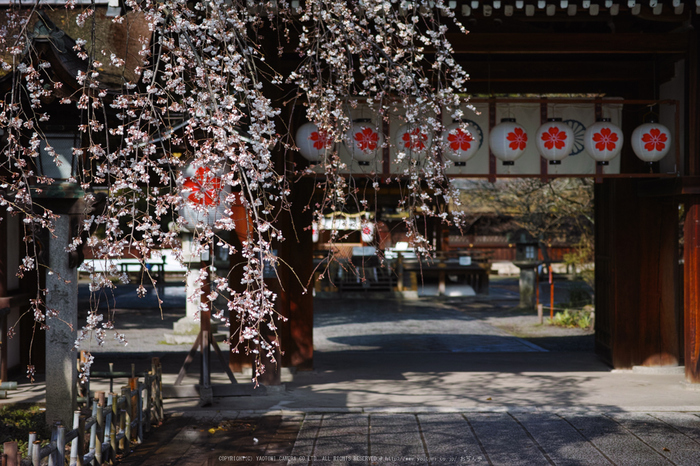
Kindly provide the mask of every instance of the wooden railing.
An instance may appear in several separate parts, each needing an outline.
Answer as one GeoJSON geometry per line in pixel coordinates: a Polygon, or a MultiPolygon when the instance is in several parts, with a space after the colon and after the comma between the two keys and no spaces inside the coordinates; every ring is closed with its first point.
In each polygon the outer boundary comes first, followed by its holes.
{"type": "Polygon", "coordinates": [[[151,371],[145,374],[141,383],[136,376],[129,378],[129,385],[122,387],[121,393],[96,392],[90,416],[79,410],[74,413],[73,430],[67,431],[65,426],[58,424],[53,427],[50,442],[42,447],[42,442],[33,431],[28,436],[28,456],[20,460],[17,442],[5,442],[1,466],[40,465],[47,457],[49,466],[64,466],[67,459],[72,466],[116,464],[117,453],[128,454],[132,441],[141,444],[145,433],[149,432],[153,423],[158,424],[163,421],[162,370],[158,358],[153,358],[151,371]],[[66,445],[71,445],[67,452],[66,445]]]}

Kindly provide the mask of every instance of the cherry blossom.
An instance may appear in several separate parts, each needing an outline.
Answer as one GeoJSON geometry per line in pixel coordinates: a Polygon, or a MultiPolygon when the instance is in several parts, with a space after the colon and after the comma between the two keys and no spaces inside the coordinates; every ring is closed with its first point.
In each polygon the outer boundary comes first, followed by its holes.
{"type": "Polygon", "coordinates": [[[402,141],[404,142],[404,148],[415,151],[420,151],[426,148],[425,142],[427,141],[428,137],[420,128],[416,128],[412,130],[405,132],[402,137],[402,141]]]}

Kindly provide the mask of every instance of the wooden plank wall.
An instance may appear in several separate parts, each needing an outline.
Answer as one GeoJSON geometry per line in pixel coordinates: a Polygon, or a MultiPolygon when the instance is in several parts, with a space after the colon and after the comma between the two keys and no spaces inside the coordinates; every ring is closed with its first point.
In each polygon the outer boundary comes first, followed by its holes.
{"type": "Polygon", "coordinates": [[[685,367],[686,379],[693,383],[700,383],[700,196],[694,196],[686,202],[686,214],[684,226],[684,267],[685,347],[685,367]]]}
{"type": "Polygon", "coordinates": [[[596,188],[596,350],[616,368],[630,368],[636,365],[654,366],[677,365],[681,357],[677,296],[675,292],[678,258],[678,210],[674,205],[674,198],[638,197],[638,180],[608,179],[596,188]]]}

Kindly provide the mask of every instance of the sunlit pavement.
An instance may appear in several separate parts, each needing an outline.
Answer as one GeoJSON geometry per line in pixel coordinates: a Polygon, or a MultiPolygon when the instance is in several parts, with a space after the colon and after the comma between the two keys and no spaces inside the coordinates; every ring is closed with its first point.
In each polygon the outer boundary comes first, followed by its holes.
{"type": "MultiPolygon", "coordinates": [[[[671,370],[656,374],[612,370],[590,352],[547,351],[535,344],[513,337],[464,311],[471,305],[484,309],[517,305],[507,289],[484,299],[454,303],[442,300],[376,300],[358,299],[316,300],[314,371],[283,371],[281,387],[262,387],[245,396],[215,398],[213,405],[201,409],[198,397],[166,399],[167,423],[125,460],[123,464],[311,464],[639,464],[700,464],[700,392],[685,384],[682,370],[671,370]]],[[[172,383],[184,359],[183,351],[149,349],[158,342],[145,336],[132,346],[138,353],[103,353],[96,356],[102,365],[110,358],[123,370],[131,361],[146,366],[152,356],[162,357],[165,383],[172,383]]],[[[219,366],[213,364],[213,382],[219,386],[230,385],[219,366]]],[[[198,375],[198,364],[193,363],[185,383],[194,388],[198,375]]],[[[160,334],[167,325],[154,322],[152,331],[160,334]]],[[[239,386],[244,387],[250,378],[238,373],[239,386]]],[[[180,311],[170,309],[172,320],[180,311]]]]}

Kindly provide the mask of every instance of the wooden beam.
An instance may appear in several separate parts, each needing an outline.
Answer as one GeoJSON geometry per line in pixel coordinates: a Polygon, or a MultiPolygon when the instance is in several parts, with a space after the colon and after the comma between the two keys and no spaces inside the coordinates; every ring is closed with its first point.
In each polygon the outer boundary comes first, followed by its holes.
{"type": "MultiPolygon", "coordinates": [[[[560,58],[551,60],[523,61],[523,60],[491,62],[482,60],[474,61],[467,58],[459,57],[465,69],[470,75],[470,82],[522,82],[526,81],[539,82],[570,82],[574,83],[589,82],[598,83],[602,82],[633,81],[647,80],[652,82],[654,78],[654,65],[651,60],[639,61],[627,61],[617,60],[613,61],[591,60],[580,61],[576,60],[566,61],[560,58]]],[[[657,78],[663,82],[673,77],[673,69],[669,68],[665,73],[657,78]]]]}
{"type": "Polygon", "coordinates": [[[641,54],[645,53],[668,54],[685,54],[689,48],[689,34],[684,33],[668,34],[647,34],[625,33],[615,34],[593,33],[530,33],[526,34],[510,33],[474,33],[466,34],[451,33],[447,35],[456,53],[485,54],[641,54]]]}

